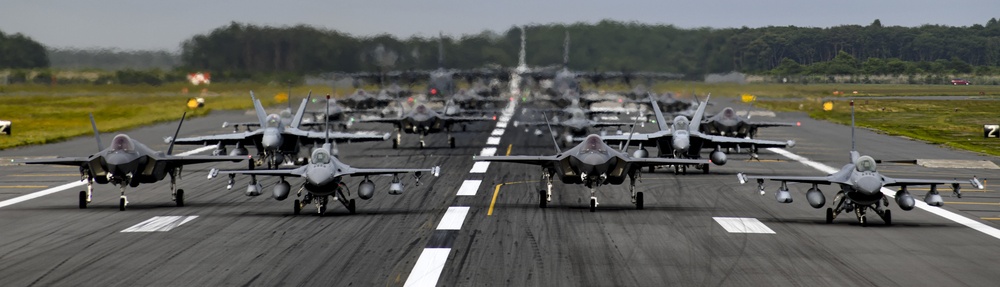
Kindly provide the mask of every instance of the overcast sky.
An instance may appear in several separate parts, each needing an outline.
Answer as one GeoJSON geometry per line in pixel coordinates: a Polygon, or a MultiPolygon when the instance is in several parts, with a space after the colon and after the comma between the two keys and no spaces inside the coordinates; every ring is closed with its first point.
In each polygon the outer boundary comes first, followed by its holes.
{"type": "Polygon", "coordinates": [[[128,0],[3,0],[0,4],[0,31],[10,34],[22,33],[49,47],[144,49],[160,49],[178,51],[181,42],[197,34],[205,34],[232,21],[262,25],[278,26],[304,24],[346,32],[358,36],[386,33],[404,38],[415,35],[434,36],[441,30],[447,35],[475,34],[487,29],[502,32],[515,25],[584,22],[592,23],[605,19],[653,24],[672,24],[682,28],[709,27],[720,28],[737,27],[788,26],[827,27],[848,24],[866,25],[879,18],[884,26],[916,26],[927,24],[966,26],[985,23],[991,18],[1000,17],[1000,0],[973,0],[941,1],[919,0],[847,0],[831,1],[797,0],[674,0],[615,1],[575,0],[570,1],[522,0],[483,1],[471,0],[411,0],[391,1],[369,0],[346,1],[324,0],[283,1],[239,0],[182,0],[160,1],[128,0]]]}

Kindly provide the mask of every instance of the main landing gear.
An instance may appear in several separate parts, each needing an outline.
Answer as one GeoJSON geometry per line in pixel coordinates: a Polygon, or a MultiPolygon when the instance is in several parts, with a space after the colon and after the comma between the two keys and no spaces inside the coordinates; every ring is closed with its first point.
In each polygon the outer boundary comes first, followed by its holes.
{"type": "Polygon", "coordinates": [[[891,211],[887,208],[888,204],[888,199],[884,195],[882,199],[870,205],[864,205],[858,204],[850,200],[842,190],[837,195],[834,200],[834,201],[838,203],[835,207],[826,209],[826,223],[830,223],[841,213],[845,211],[849,212],[854,210],[858,222],[863,226],[868,226],[867,210],[870,209],[876,213],[884,222],[885,225],[892,225],[892,218],[891,211]]]}
{"type": "MultiPolygon", "coordinates": [[[[328,195],[315,196],[311,193],[306,193],[302,200],[296,199],[294,203],[293,215],[299,215],[302,209],[306,204],[315,203],[316,209],[319,216],[325,215],[329,199],[328,195]]],[[[348,199],[350,192],[348,187],[344,183],[340,183],[335,193],[334,200],[338,201],[346,207],[350,214],[356,214],[356,206],[355,199],[348,199]]],[[[301,194],[303,188],[300,188],[296,195],[301,194]]]]}

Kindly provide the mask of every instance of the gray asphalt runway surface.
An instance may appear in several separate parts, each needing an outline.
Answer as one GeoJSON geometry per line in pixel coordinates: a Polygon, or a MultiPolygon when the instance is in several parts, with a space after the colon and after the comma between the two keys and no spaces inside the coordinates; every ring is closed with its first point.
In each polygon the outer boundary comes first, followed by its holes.
{"type": "MultiPolygon", "coordinates": [[[[892,202],[894,225],[884,227],[877,216],[864,228],[848,213],[826,225],[824,210],[810,207],[803,196],[809,185],[790,185],[795,201],[786,205],[773,200],[778,183],[768,182],[766,196],[759,195],[754,184],[739,185],[736,173],[824,175],[818,170],[770,151],[760,151],[760,161],[749,161],[746,154],[732,154],[726,166],[713,166],[710,174],[675,175],[670,168],[645,174],[637,189],[645,193],[645,210],[634,209],[625,186],[601,186],[597,211],[590,212],[586,187],[556,183],[553,201],[544,210],[537,207],[540,168],[513,164],[474,164],[471,156],[495,150],[496,155],[538,155],[555,153],[550,139],[519,128],[494,129],[498,122],[471,124],[468,132],[456,132],[458,148],[448,148],[445,134],[429,135],[428,148],[418,149],[416,136],[404,134],[401,149],[391,149],[391,142],[340,145],[341,160],[355,167],[442,167],[441,177],[424,176],[420,187],[407,177],[407,193],[398,196],[386,194],[389,178],[375,179],[379,192],[372,200],[358,202],[358,214],[350,215],[343,206],[332,202],[326,216],[317,216],[312,205],[292,216],[292,199],[277,201],[269,197],[274,178],[261,178],[267,192],[258,198],[243,196],[248,179],[238,176],[236,188],[225,190],[226,179],[205,179],[209,168],[244,168],[246,163],[188,166],[178,186],[186,190],[186,206],[177,208],[171,200],[167,181],[128,189],[129,210],[118,211],[118,188],[99,184],[89,209],[77,209],[78,187],[0,207],[0,277],[4,286],[272,286],[276,285],[369,286],[429,285],[473,286],[993,286],[1000,278],[995,262],[1000,256],[1000,238],[986,234],[997,230],[1000,217],[1000,171],[981,169],[933,169],[903,164],[883,164],[878,167],[887,175],[901,177],[971,178],[974,174],[987,183],[984,191],[965,187],[963,198],[950,197],[950,189],[942,189],[946,204],[942,209],[987,227],[982,232],[925,210],[902,211],[892,202]],[[174,221],[169,231],[123,232],[141,223],[174,221]],[[772,233],[730,232],[722,225],[735,217],[742,226],[772,233]]],[[[850,127],[811,120],[805,114],[777,113],[777,117],[758,120],[802,122],[802,127],[761,129],[758,139],[795,140],[798,145],[786,151],[838,169],[849,160],[850,127]]],[[[858,150],[879,159],[950,159],[995,161],[997,159],[858,129],[858,150]]],[[[0,164],[0,205],[11,199],[80,180],[77,168],[0,164]]],[[[2,159],[47,156],[81,156],[97,151],[93,137],[80,137],[66,142],[0,151],[2,159]]],[[[242,112],[224,112],[186,121],[182,136],[230,132],[220,122],[253,120],[242,112]]],[[[167,149],[162,139],[172,133],[176,123],[166,123],[123,132],[159,151],[167,149]]],[[[390,129],[390,125],[354,125],[357,130],[390,129]]],[[[837,187],[821,186],[829,205],[837,187]]],[[[921,200],[927,188],[910,188],[915,197],[921,200]]],[[[722,98],[709,111],[716,112],[729,104],[722,98]]],[[[361,179],[346,179],[353,190],[361,179]]],[[[303,181],[289,178],[294,190],[303,181]]],[[[178,153],[198,148],[180,145],[178,153]]],[[[638,131],[652,131],[655,126],[647,124],[638,131]]],[[[104,134],[107,143],[114,134],[104,134]]]]}

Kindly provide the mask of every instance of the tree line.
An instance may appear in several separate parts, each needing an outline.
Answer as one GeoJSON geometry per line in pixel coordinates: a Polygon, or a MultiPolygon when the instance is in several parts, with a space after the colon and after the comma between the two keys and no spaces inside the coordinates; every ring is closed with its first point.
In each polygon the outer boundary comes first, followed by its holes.
{"type": "Polygon", "coordinates": [[[0,30],[0,69],[27,69],[48,67],[49,60],[43,45],[19,33],[11,35],[8,35],[0,30]]]}

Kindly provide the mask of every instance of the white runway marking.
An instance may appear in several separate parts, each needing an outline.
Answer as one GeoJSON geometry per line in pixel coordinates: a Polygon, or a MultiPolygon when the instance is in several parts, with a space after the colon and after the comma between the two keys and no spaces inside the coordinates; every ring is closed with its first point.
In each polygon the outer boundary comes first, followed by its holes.
{"type": "Polygon", "coordinates": [[[465,180],[459,189],[457,195],[460,196],[475,196],[483,180],[465,180]]]}
{"type": "Polygon", "coordinates": [[[133,226],[123,230],[121,232],[125,233],[134,232],[165,232],[197,218],[199,216],[156,216],[133,226]]]}
{"type": "Polygon", "coordinates": [[[503,121],[505,122],[498,122],[496,126],[496,128],[503,128],[505,129],[507,127],[508,123],[509,122],[503,121]]]}
{"type": "Polygon", "coordinates": [[[425,248],[416,262],[404,285],[406,287],[426,286],[431,287],[436,286],[437,282],[446,262],[451,249],[449,248],[425,248]]]}
{"type": "Polygon", "coordinates": [[[496,154],[497,148],[495,147],[485,147],[487,148],[483,148],[480,153],[480,156],[493,156],[496,154]]]}
{"type": "Polygon", "coordinates": [[[490,162],[475,162],[471,170],[470,169],[470,173],[485,173],[488,169],[490,162]]]}
{"type": "Polygon", "coordinates": [[[501,138],[499,137],[489,137],[486,144],[489,145],[499,145],[501,138]]]}
{"type": "Polygon", "coordinates": [[[730,233],[747,233],[770,234],[775,234],[775,232],[755,218],[745,218],[723,217],[713,217],[714,220],[730,233]]]}
{"type": "MultiPolygon", "coordinates": [[[[71,182],[63,185],[20,196],[0,202],[0,208],[26,201],[47,195],[73,188],[80,186],[84,186],[86,182],[82,180],[81,181],[71,182]]],[[[211,145],[179,154],[177,155],[185,156],[195,154],[214,149],[217,146],[211,145]]]]}
{"type": "Polygon", "coordinates": [[[453,206],[448,208],[448,209],[437,227],[437,230],[460,230],[465,218],[466,218],[469,211],[471,207],[465,206],[453,206]]]}
{"type": "Polygon", "coordinates": [[[497,128],[492,131],[491,136],[502,136],[505,131],[505,129],[503,129],[497,128]]]}
{"type": "MultiPolygon", "coordinates": [[[[969,218],[960,215],[942,208],[929,206],[924,201],[914,198],[916,202],[916,207],[973,229],[998,239],[1000,239],[1000,230],[969,218]]],[[[808,159],[792,153],[780,148],[768,148],[768,150],[786,157],[800,162],[823,172],[829,173],[833,173],[839,170],[818,162],[812,161],[808,159]]],[[[883,187],[880,191],[890,198],[894,198],[896,191],[891,190],[883,187]]]]}

